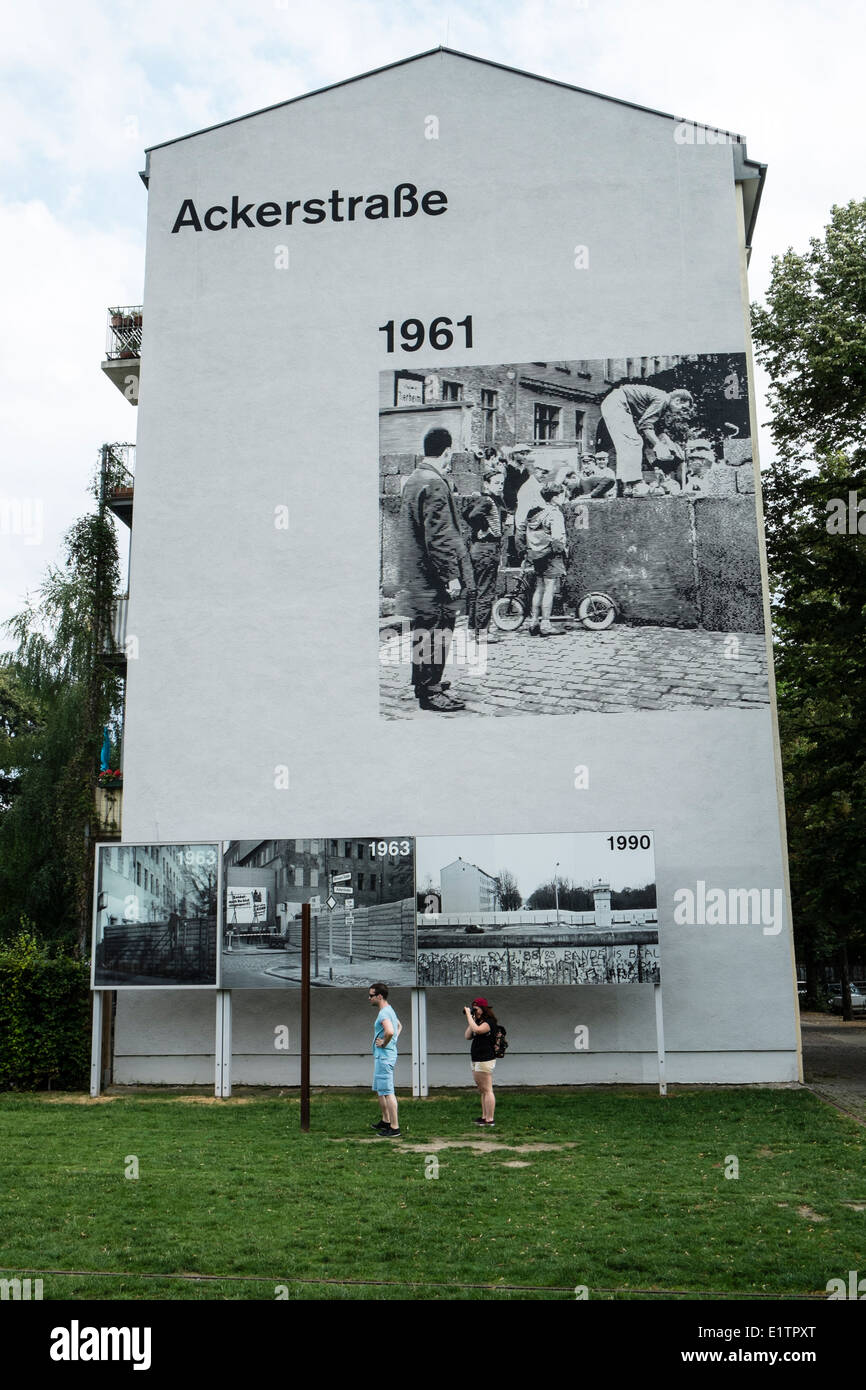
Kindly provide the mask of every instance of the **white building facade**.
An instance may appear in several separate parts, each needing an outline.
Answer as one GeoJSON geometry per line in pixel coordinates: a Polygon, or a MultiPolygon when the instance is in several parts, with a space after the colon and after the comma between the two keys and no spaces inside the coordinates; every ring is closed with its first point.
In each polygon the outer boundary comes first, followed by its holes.
{"type": "MultiPolygon", "coordinates": [[[[381,373],[461,370],[462,397],[438,402],[456,417],[505,406],[488,383],[472,396],[470,367],[541,361],[548,385],[557,363],[607,362],[599,390],[613,390],[631,366],[749,352],[746,258],[764,174],[739,139],[687,140],[676,118],[441,49],[148,151],[148,221],[128,622],[136,655],[127,662],[122,839],[132,843],[328,836],[489,834],[653,830],[669,1082],[781,1082],[799,1077],[798,1023],[771,666],[766,698],[726,704],[710,688],[566,712],[561,706],[469,718],[386,719],[380,707],[376,645],[380,614],[379,417],[381,373]],[[754,887],[783,893],[783,921],[675,921],[676,893],[702,883],[723,892],[754,887]],[[435,346],[430,325],[448,318],[452,344],[435,346]],[[416,322],[426,330],[423,350],[410,348],[416,322]]],[[[501,1083],[651,1082],[658,1074],[651,988],[512,988],[494,1001],[512,1040],[501,1083]],[[589,1025],[591,1049],[575,1052],[575,1023],[589,1025]]],[[[125,991],[116,1002],[114,1081],[206,1084],[213,1079],[214,1001],[207,993],[125,991]]],[[[298,1084],[298,993],[233,991],[233,1079],[238,1083],[298,1084]],[[274,1027],[286,1022],[294,1050],[274,1052],[274,1027]]],[[[314,996],[313,1084],[369,1085],[370,1018],[365,989],[314,996]]],[[[427,990],[430,1085],[462,1084],[469,1077],[457,989],[427,990]]],[[[594,441],[599,411],[580,406],[581,374],[571,369],[557,398],[579,447],[594,441]]],[[[681,639],[674,619],[664,631],[636,625],[635,681],[681,639]]],[[[701,648],[752,678],[770,653],[762,636],[751,668],[702,615],[701,648]]],[[[756,459],[743,450],[735,460],[759,488],[756,459]]],[[[406,411],[417,411],[423,385],[402,388],[406,411]]],[[[763,547],[757,541],[755,564],[768,613],[763,547]]],[[[409,991],[396,990],[393,1001],[408,1027],[409,991]]],[[[477,907],[495,891],[477,869],[477,907]]],[[[409,1084],[407,1032],[397,1082],[409,1084]]],[[[118,363],[114,377],[128,394],[129,363],[118,363]]],[[[552,407],[543,407],[534,428],[549,431],[552,407]]],[[[695,504],[672,496],[679,519],[695,504]]],[[[453,890],[443,870],[443,912],[453,890]]]]}

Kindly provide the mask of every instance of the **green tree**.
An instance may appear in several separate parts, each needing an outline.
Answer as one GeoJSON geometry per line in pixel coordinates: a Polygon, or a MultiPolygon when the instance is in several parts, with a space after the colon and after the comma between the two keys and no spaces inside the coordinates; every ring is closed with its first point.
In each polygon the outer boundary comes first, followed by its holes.
{"type": "Polygon", "coordinates": [[[0,815],[9,808],[21,789],[21,770],[19,764],[25,742],[38,730],[42,706],[14,667],[8,665],[0,668],[0,815]]]}
{"type": "Polygon", "coordinates": [[[856,508],[861,495],[866,513],[866,201],[834,208],[823,240],[812,238],[808,252],[775,257],[766,306],[753,306],[752,321],[757,359],[770,375],[769,402],[776,455],[763,479],[796,945],[810,977],[809,993],[814,996],[817,966],[835,953],[841,971],[845,1017],[850,1017],[848,986],[849,948],[863,944],[866,867],[862,853],[862,827],[866,818],[866,669],[863,658],[866,621],[866,538],[859,530],[856,508]],[[854,531],[840,531],[833,518],[854,493],[854,531]]]}
{"type": "Polygon", "coordinates": [[[3,775],[11,787],[0,815],[0,936],[15,934],[22,914],[29,916],[45,939],[73,943],[80,954],[87,951],[95,826],[94,791],[103,726],[113,721],[119,707],[119,680],[102,662],[103,645],[110,629],[111,609],[118,590],[119,570],[115,531],[102,503],[98,478],[93,488],[99,502],[97,511],[78,520],[66,535],[63,564],[49,567],[36,599],[5,625],[17,644],[15,652],[0,659],[0,688],[13,701],[0,743],[3,775]]]}

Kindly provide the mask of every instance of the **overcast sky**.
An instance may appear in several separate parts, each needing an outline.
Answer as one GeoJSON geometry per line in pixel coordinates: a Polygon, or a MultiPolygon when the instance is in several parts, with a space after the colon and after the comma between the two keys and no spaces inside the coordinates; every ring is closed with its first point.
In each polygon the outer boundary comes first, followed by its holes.
{"type": "Polygon", "coordinates": [[[421,890],[430,878],[434,886],[440,884],[440,869],[462,858],[494,877],[503,869],[508,869],[516,879],[522,896],[526,899],[538,887],[557,878],[580,885],[604,879],[612,888],[639,887],[655,882],[654,849],[611,850],[606,834],[589,832],[566,834],[542,834],[483,836],[420,837],[416,840],[416,881],[421,890]]]}
{"type": "Polygon", "coordinates": [[[752,298],[764,293],[772,255],[821,234],[833,204],[863,197],[863,44],[866,20],[859,0],[691,0],[536,0],[430,4],[399,0],[80,0],[6,0],[0,11],[0,259],[0,498],[25,504],[18,535],[5,519],[0,536],[0,620],[17,610],[59,552],[63,532],[90,505],[86,490],[102,442],[135,440],[136,412],[101,374],[107,305],[142,302],[146,192],[138,177],[145,147],[289,98],[440,44],[747,136],[749,156],[770,165],[750,266],[752,298]]]}

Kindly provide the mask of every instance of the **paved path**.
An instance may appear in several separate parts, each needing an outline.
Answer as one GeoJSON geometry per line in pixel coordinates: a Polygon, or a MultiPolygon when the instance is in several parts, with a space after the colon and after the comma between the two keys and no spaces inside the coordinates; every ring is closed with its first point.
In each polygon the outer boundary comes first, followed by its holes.
{"type": "MultiPolygon", "coordinates": [[[[294,947],[287,950],[235,951],[223,954],[223,986],[229,988],[260,988],[301,987],[300,948],[294,947]]],[[[328,952],[319,945],[319,975],[312,978],[312,986],[353,987],[366,988],[372,980],[385,979],[394,987],[413,987],[415,982],[415,962],[404,963],[381,959],[355,959],[352,963],[335,953],[333,960],[333,979],[329,978],[328,952]]]]}
{"type": "Polygon", "coordinates": [[[458,626],[444,677],[452,682],[452,693],[466,701],[466,710],[447,714],[419,710],[412,693],[408,641],[391,638],[380,646],[381,712],[386,718],[459,719],[468,715],[567,714],[583,711],[620,712],[635,710],[734,707],[760,708],[769,704],[764,636],[654,627],[643,628],[618,627],[595,633],[579,627],[544,638],[531,636],[525,626],[515,633],[503,634],[500,642],[479,648],[467,641],[465,628],[458,626]]]}
{"type": "Polygon", "coordinates": [[[857,1016],[847,1023],[828,1015],[812,1012],[801,1014],[801,1026],[805,1082],[816,1094],[836,1103],[866,1123],[866,1019],[857,1016]]]}

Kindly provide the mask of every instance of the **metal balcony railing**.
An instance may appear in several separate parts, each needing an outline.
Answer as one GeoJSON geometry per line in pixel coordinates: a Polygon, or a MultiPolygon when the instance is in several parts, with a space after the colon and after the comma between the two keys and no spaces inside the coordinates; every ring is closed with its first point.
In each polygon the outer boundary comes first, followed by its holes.
{"type": "Polygon", "coordinates": [[[106,352],[106,360],[131,359],[139,359],[141,354],[142,324],[142,306],[121,306],[109,308],[108,313],[106,352]]]}
{"type": "Polygon", "coordinates": [[[101,470],[103,481],[104,496],[134,488],[135,456],[136,445],[129,443],[104,444],[101,451],[101,470]]]}
{"type": "Polygon", "coordinates": [[[117,598],[113,608],[111,626],[111,636],[115,649],[125,653],[127,633],[127,624],[129,595],[125,594],[117,598]]]}
{"type": "Polygon", "coordinates": [[[125,594],[117,597],[113,604],[109,631],[104,633],[102,647],[102,660],[109,667],[125,671],[127,656],[127,624],[129,595],[125,594]]]}

